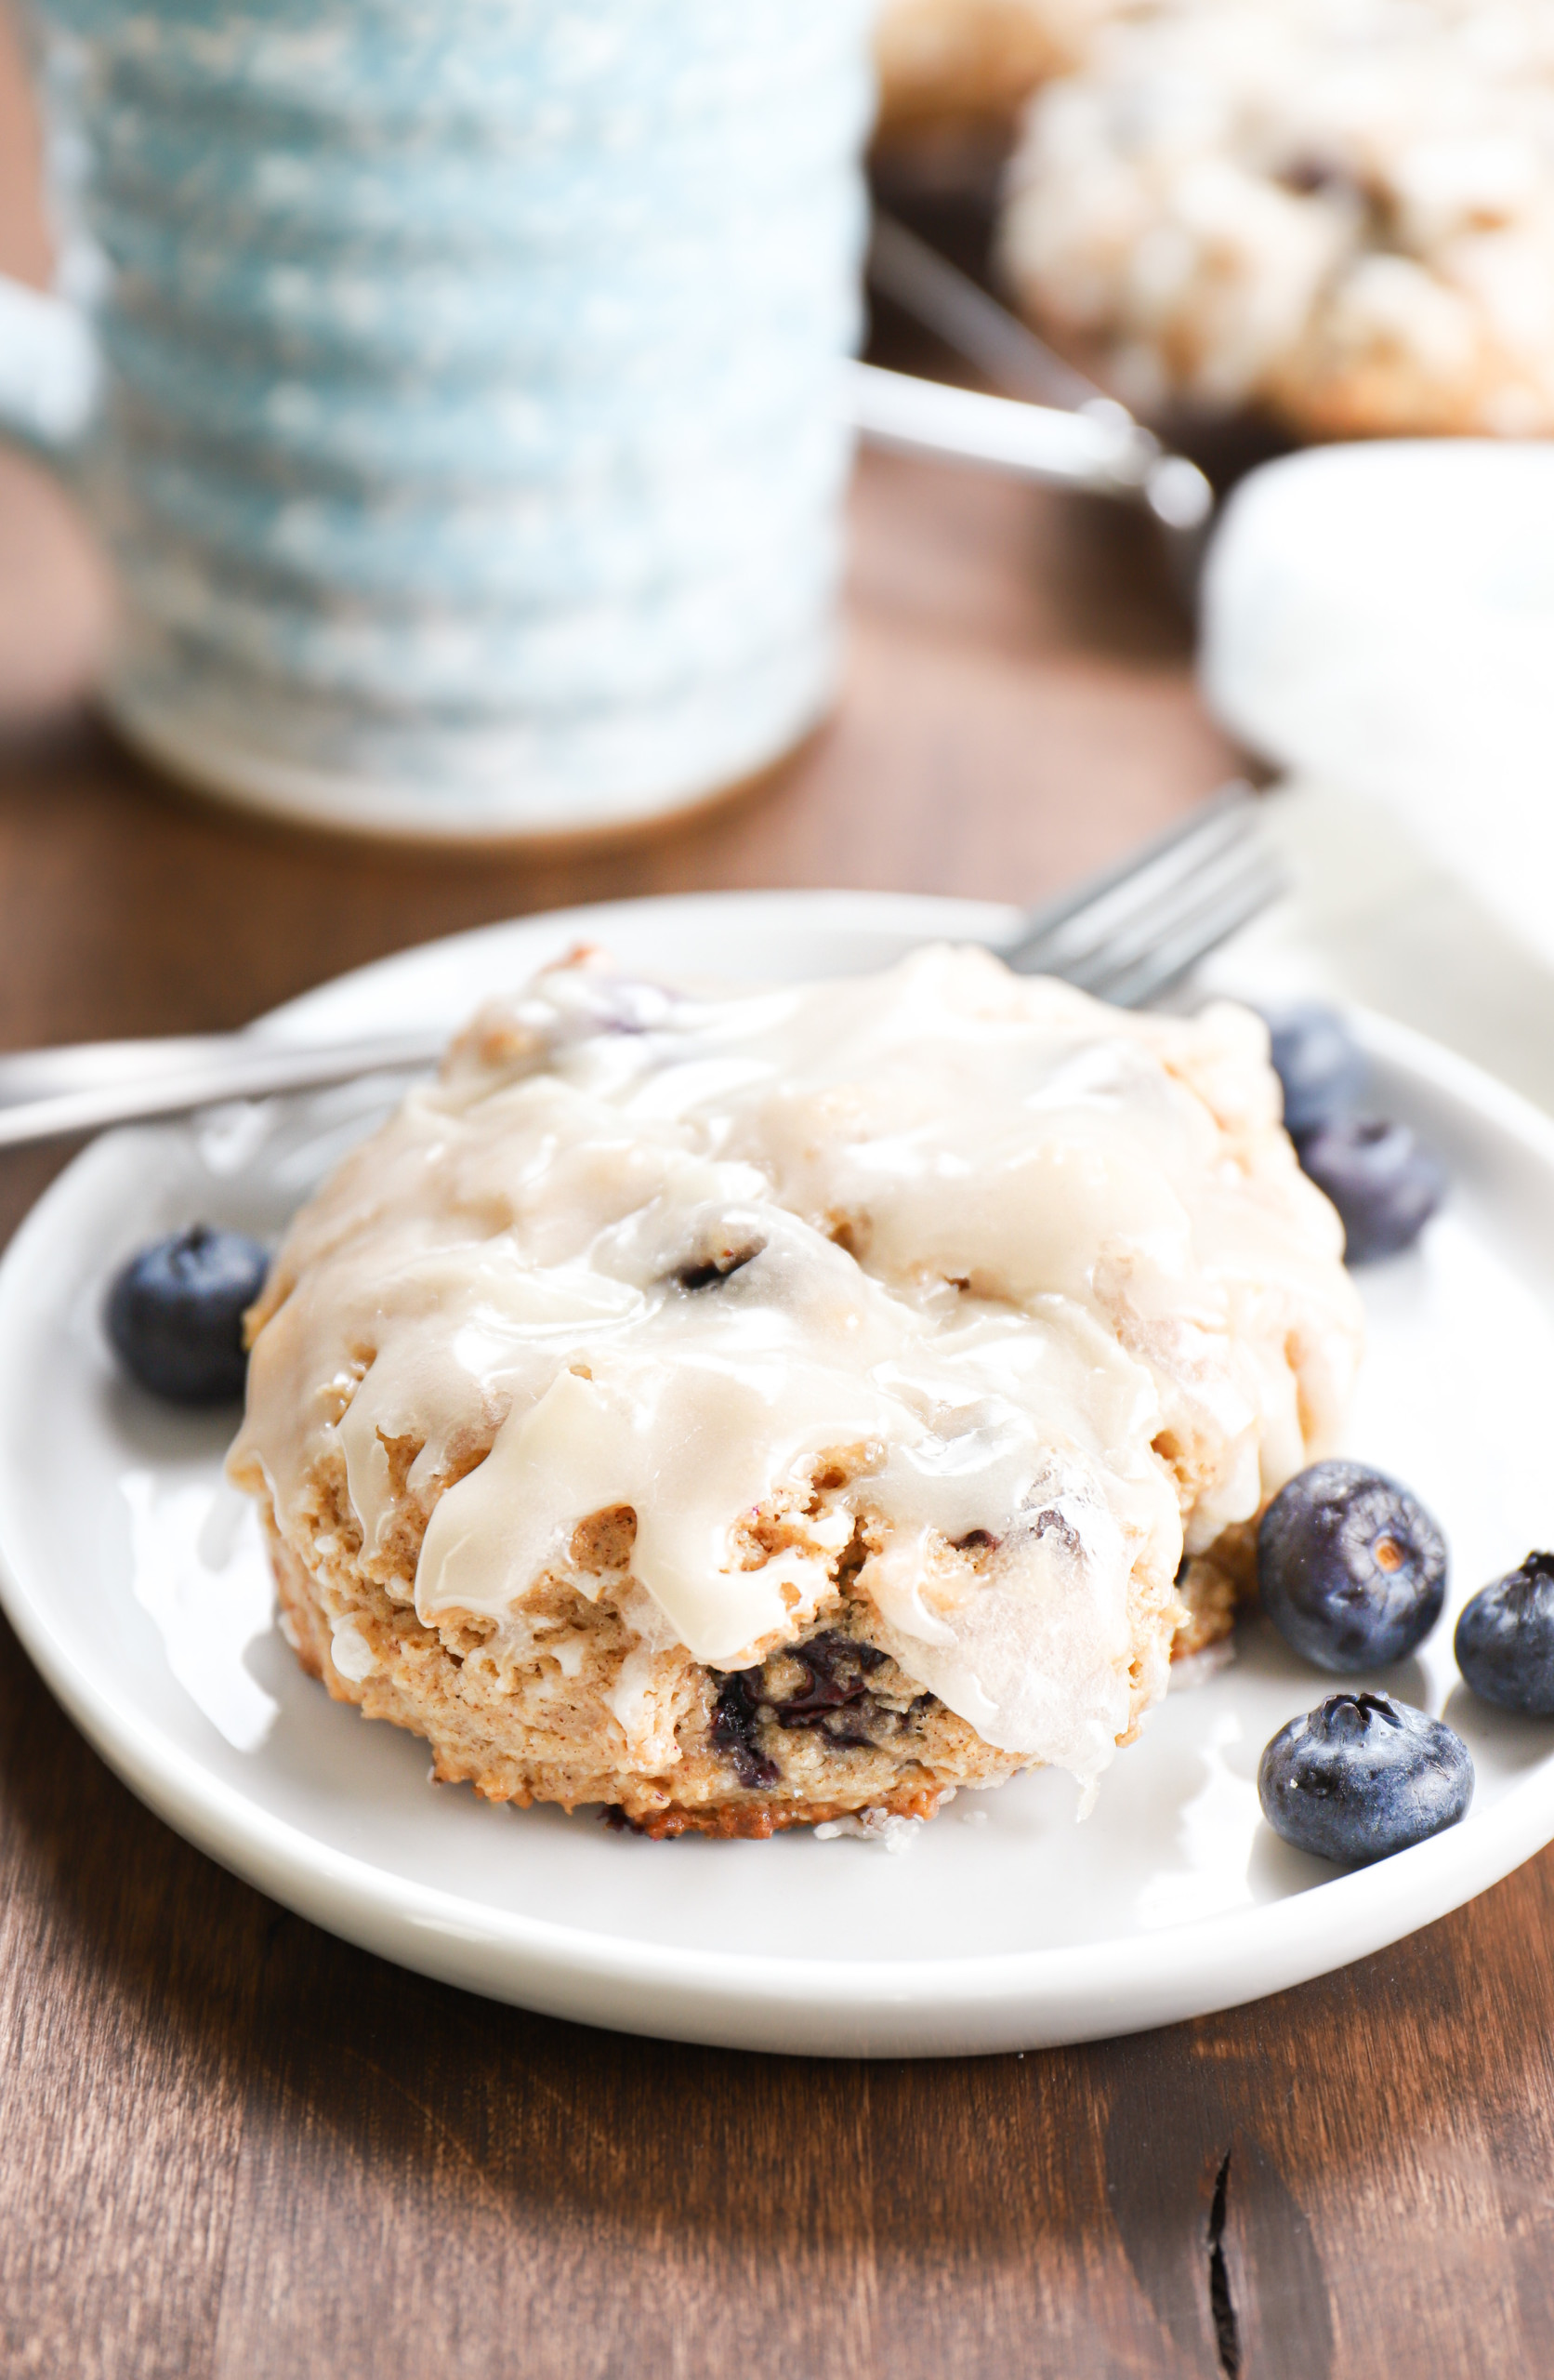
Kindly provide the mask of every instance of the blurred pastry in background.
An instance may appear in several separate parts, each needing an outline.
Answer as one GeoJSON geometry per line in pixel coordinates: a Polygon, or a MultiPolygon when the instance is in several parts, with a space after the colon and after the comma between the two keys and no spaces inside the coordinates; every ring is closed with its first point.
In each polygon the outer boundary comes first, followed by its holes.
{"type": "Polygon", "coordinates": [[[1554,427],[1554,11],[1544,0],[1173,0],[1098,30],[1085,62],[1034,98],[1010,172],[999,240],[1001,272],[1031,321],[1103,372],[1133,408],[1152,414],[1261,415],[1307,438],[1386,434],[1547,435],[1554,427]]]}
{"type": "Polygon", "coordinates": [[[1074,66],[1086,55],[1094,28],[1115,11],[1121,0],[883,0],[876,25],[875,47],[881,92],[876,143],[886,152],[940,141],[1007,147],[1014,136],[1021,110],[1037,86],[1074,66]]]}

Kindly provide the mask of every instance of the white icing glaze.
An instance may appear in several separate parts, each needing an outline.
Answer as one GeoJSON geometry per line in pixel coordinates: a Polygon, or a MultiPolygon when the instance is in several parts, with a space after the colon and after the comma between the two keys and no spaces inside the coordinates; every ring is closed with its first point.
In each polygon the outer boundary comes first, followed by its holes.
{"type": "MultiPolygon", "coordinates": [[[[441,1484],[413,1582],[418,1614],[481,1613],[521,1633],[524,1600],[586,1516],[623,1504],[636,1511],[634,1625],[718,1668],[744,1667],[810,1619],[862,1515],[875,1545],[859,1579],[902,1665],[994,1744],[1096,1777],[1129,1720],[1129,1660],[1143,1659],[1147,1699],[1165,1687],[1166,1636],[1133,1641],[1130,1581],[1167,1593],[1184,1541],[1202,1544],[1253,1511],[1336,1425],[1359,1347],[1337,1217],[1294,1166],[1258,1020],[1224,1006],[1193,1022],[1119,1015],[1055,983],[1017,979],[985,953],[931,948],[881,976],[719,998],[625,984],[597,957],[550,971],[508,1010],[476,1020],[435,1086],[416,1091],[299,1218],[279,1260],[233,1468],[268,1487],[283,1533],[301,1535],[310,1481],[336,1441],[368,1559],[393,1560],[392,1442],[410,1440],[412,1489],[441,1484]],[[744,1568],[737,1526],[785,1493],[807,1510],[797,1542],[744,1568]],[[822,1455],[852,1453],[845,1481],[813,1497],[806,1484],[822,1455]],[[976,1531],[988,1539],[975,1563],[955,1547],[976,1531]]],[[[652,1726],[651,1661],[627,1658],[614,1708],[628,1734],[652,1726]]]]}

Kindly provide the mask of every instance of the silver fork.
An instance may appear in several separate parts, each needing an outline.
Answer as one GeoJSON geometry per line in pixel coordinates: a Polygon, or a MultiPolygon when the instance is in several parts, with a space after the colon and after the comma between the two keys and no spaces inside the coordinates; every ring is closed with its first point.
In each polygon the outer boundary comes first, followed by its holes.
{"type": "Polygon", "coordinates": [[[867,259],[868,282],[1007,393],[995,396],[858,364],[846,382],[846,403],[851,423],[869,443],[942,459],[955,460],[1144,507],[1164,533],[1178,565],[1194,578],[1216,500],[1211,483],[1196,464],[1170,451],[1122,404],[1076,370],[953,263],[885,212],[876,209],[867,259]]]}
{"type": "MultiPolygon", "coordinates": [[[[1257,799],[1246,785],[1232,784],[1118,865],[1026,916],[1014,938],[995,947],[1018,972],[1054,974],[1117,1005],[1140,1006],[1158,997],[1284,890],[1284,873],[1257,818],[1257,799]]],[[[447,1041],[445,1029],[423,1028],[343,1042],[283,1047],[249,1033],[79,1044],[0,1055],[0,1149],[219,1104],[325,1086],[371,1075],[421,1073],[435,1064],[447,1041]]]]}
{"type": "Polygon", "coordinates": [[[1116,1006],[1144,1007],[1178,984],[1198,962],[1278,898],[1288,886],[1287,870],[1260,825],[1258,798],[1247,784],[1234,780],[1188,815],[1111,867],[1027,916],[1017,937],[999,952],[1015,972],[1053,974],[1116,1006]]]}

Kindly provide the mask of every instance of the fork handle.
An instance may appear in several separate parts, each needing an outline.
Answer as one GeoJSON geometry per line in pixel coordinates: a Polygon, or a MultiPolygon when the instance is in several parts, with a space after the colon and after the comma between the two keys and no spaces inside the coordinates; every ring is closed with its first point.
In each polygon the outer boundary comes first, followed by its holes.
{"type": "Polygon", "coordinates": [[[78,1082],[0,1105],[0,1149],[98,1130],[109,1126],[180,1114],[220,1104],[332,1085],[373,1074],[420,1071],[434,1065],[447,1041],[446,1032],[423,1030],[306,1048],[268,1043],[245,1035],[201,1038],[183,1044],[89,1044],[64,1051],[29,1052],[0,1062],[19,1083],[28,1066],[41,1084],[50,1061],[64,1074],[76,1063],[78,1082]],[[112,1061],[112,1078],[87,1078],[89,1062],[112,1061]],[[142,1051],[151,1053],[150,1071],[135,1071],[142,1051]]]}
{"type": "Polygon", "coordinates": [[[1145,501],[1152,467],[1160,459],[1158,443],[1125,415],[1070,411],[1004,398],[855,363],[846,369],[843,408],[849,422],[871,443],[918,456],[974,465],[1040,483],[1135,503],[1145,501]]]}

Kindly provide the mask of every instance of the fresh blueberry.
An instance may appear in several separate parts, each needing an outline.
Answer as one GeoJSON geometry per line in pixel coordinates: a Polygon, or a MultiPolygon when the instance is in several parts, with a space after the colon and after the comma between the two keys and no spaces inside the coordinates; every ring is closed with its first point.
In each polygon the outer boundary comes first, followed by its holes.
{"type": "Polygon", "coordinates": [[[1362,1094],[1367,1071],[1364,1058],[1338,1013],[1328,1006],[1309,1002],[1268,1012],[1271,1062],[1283,1086],[1284,1127],[1293,1136],[1305,1132],[1348,1110],[1362,1094]]]}
{"type": "Polygon", "coordinates": [[[228,1402],[243,1395],[246,1366],[241,1317],[261,1290],[270,1261],[263,1247],[237,1232],[195,1225],[142,1250],[115,1277],[107,1300],[106,1323],[111,1342],[130,1377],[158,1395],[183,1404],[228,1402]]]}
{"type": "Polygon", "coordinates": [[[1440,1160],[1403,1124],[1366,1117],[1335,1118],[1296,1138],[1301,1168],[1333,1202],[1345,1226],[1347,1263],[1362,1263],[1408,1249],[1442,1202],[1447,1183],[1440,1160]]]}
{"type": "Polygon", "coordinates": [[[1510,1711],[1539,1717],[1554,1716],[1554,1553],[1533,1551],[1515,1570],[1479,1592],[1463,1609],[1455,1632],[1454,1651],[1465,1683],[1482,1699],[1510,1711]]]}
{"type": "Polygon", "coordinates": [[[1353,1461],[1329,1459],[1298,1473],[1275,1497],[1262,1518],[1258,1536],[1258,1584],[1263,1609],[1295,1650],[1322,1669],[1343,1673],[1382,1668],[1405,1657],[1423,1640],[1440,1616],[1447,1580],[1445,1539],[1433,1517],[1407,1488],[1353,1461]]]}
{"type": "Polygon", "coordinates": [[[1474,1774],[1470,1754],[1455,1730],[1411,1706],[1368,1691],[1334,1694],[1312,1712],[1291,1721],[1267,1744],[1258,1765],[1258,1789],[1263,1814],[1276,1832],[1297,1848],[1338,1862],[1370,1863],[1427,1839],[1461,1820],[1472,1799],[1474,1774]]]}

